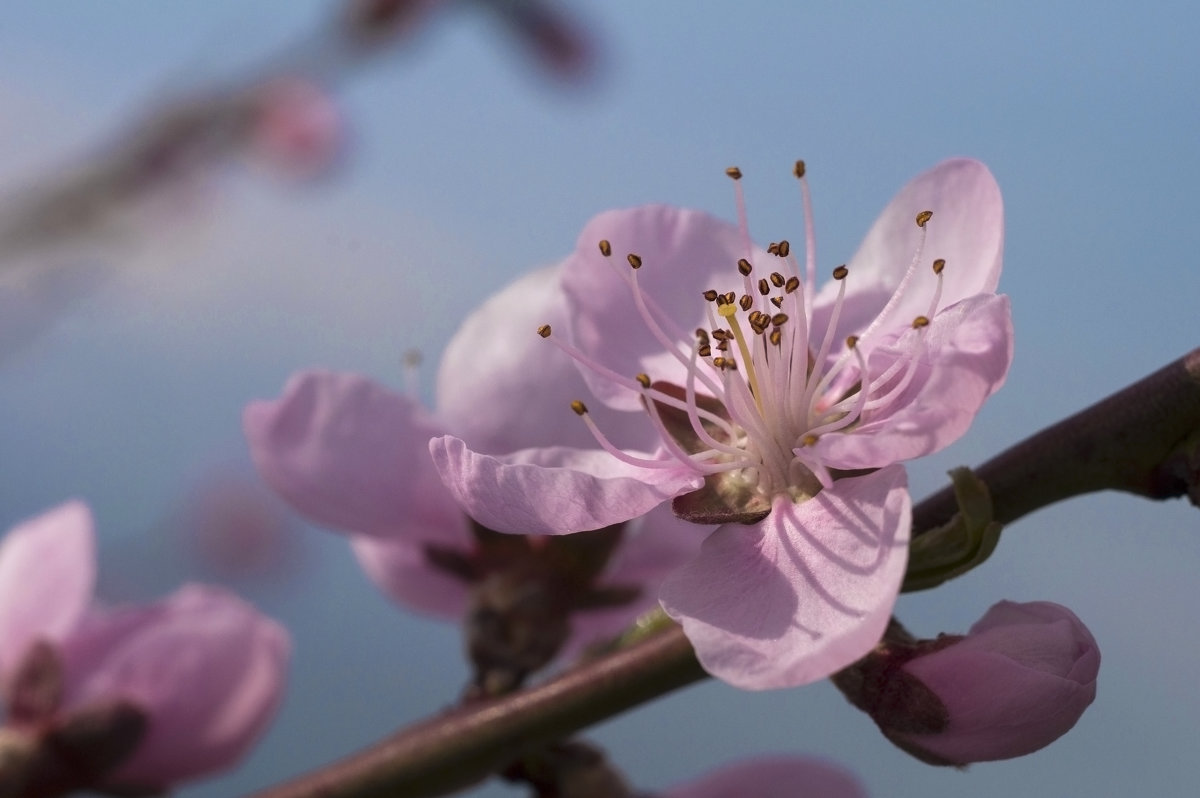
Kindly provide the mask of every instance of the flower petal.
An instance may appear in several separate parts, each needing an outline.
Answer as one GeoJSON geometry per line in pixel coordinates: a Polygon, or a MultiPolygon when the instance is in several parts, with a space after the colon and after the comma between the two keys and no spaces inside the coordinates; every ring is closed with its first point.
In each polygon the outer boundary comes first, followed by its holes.
{"type": "MultiPolygon", "coordinates": [[[[689,353],[694,328],[707,325],[701,293],[710,288],[720,291],[742,290],[736,264],[742,256],[764,264],[770,256],[757,248],[748,253],[739,228],[703,212],[660,205],[605,212],[592,219],[581,233],[575,253],[564,262],[561,280],[568,303],[569,335],[573,343],[602,365],[628,377],[645,372],[655,379],[683,385],[684,368],[650,332],[620,271],[630,269],[625,256],[635,252],[643,260],[636,276],[642,293],[653,305],[650,310],[682,353],[689,353]],[[613,256],[605,258],[598,249],[599,240],[610,240],[613,256]]],[[[582,372],[593,394],[612,408],[641,410],[641,396],[586,368],[582,372]]]]}
{"type": "MultiPolygon", "coordinates": [[[[556,445],[589,449],[595,444],[592,435],[569,408],[571,401],[588,395],[588,388],[573,359],[552,343],[535,334],[538,327],[548,323],[557,334],[566,335],[567,305],[559,281],[561,265],[530,272],[500,291],[471,313],[448,343],[437,374],[437,416],[476,452],[496,455],[527,448],[556,445]]],[[[616,446],[632,446],[654,435],[644,413],[615,412],[602,405],[592,411],[593,418],[616,446]]]]}
{"type": "Polygon", "coordinates": [[[1012,360],[1013,336],[1009,299],[1003,295],[979,295],[941,311],[923,331],[909,330],[891,347],[880,347],[873,353],[868,369],[871,374],[882,373],[895,352],[912,345],[914,336],[924,336],[925,353],[910,386],[888,406],[848,431],[825,434],[813,445],[818,457],[832,467],[846,469],[873,468],[929,454],[954,442],[965,432],[987,398],[1003,384],[1012,360]]]}
{"type": "Polygon", "coordinates": [[[560,447],[522,450],[503,457],[479,454],[470,450],[462,440],[450,435],[430,440],[430,451],[442,478],[463,509],[478,522],[495,531],[523,534],[565,534],[596,529],[631,519],[682,493],[697,489],[704,483],[700,476],[686,467],[646,468],[628,465],[601,450],[579,450],[560,447]]]}
{"type": "Polygon", "coordinates": [[[150,717],[148,732],[131,758],[118,767],[111,777],[112,782],[159,787],[232,766],[264,731],[281,701],[290,648],[288,633],[278,624],[223,589],[195,585],[186,586],[155,606],[111,616],[116,629],[106,629],[103,618],[92,622],[93,641],[67,649],[67,666],[74,689],[68,699],[74,707],[101,700],[123,699],[131,701],[150,717]]]}
{"type": "Polygon", "coordinates": [[[903,467],[892,466],[865,476],[844,479],[799,505],[784,496],[775,497],[770,515],[757,525],[723,525],[705,541],[698,557],[667,580],[660,597],[665,611],[681,623],[705,669],[722,680],[746,689],[790,687],[817,681],[858,659],[878,642],[890,616],[906,566],[911,506],[903,467]]]}
{"type": "Polygon", "coordinates": [[[861,783],[848,771],[832,763],[811,757],[776,755],[739,761],[684,784],[672,787],[662,794],[664,798],[743,798],[748,795],[757,798],[796,798],[801,795],[816,798],[867,798],[867,792],[861,783]]]}
{"type": "MultiPolygon", "coordinates": [[[[1001,270],[1004,226],[1002,197],[993,175],[980,161],[959,158],[947,160],[913,179],[887,205],[848,264],[847,301],[839,321],[835,341],[864,330],[894,294],[919,247],[921,232],[914,220],[920,211],[931,210],[934,216],[927,224],[923,256],[911,281],[879,329],[906,326],[914,317],[926,313],[937,280],[929,265],[936,259],[944,259],[942,306],[946,306],[976,294],[995,292],[1001,270]]],[[[814,330],[825,330],[838,288],[836,282],[827,283],[819,292],[814,303],[814,330]]]]}
{"type": "Polygon", "coordinates": [[[336,530],[386,538],[401,536],[410,540],[433,540],[457,545],[468,540],[465,520],[438,477],[427,454],[428,439],[444,431],[412,399],[396,394],[361,376],[309,370],[291,377],[280,400],[253,402],[244,411],[244,426],[254,460],[263,478],[298,510],[313,521],[336,530]]]}
{"type": "Polygon", "coordinates": [[[352,536],[351,543],[355,555],[364,571],[376,586],[395,601],[409,608],[437,617],[456,620],[462,617],[469,601],[468,584],[461,579],[439,569],[430,561],[421,542],[399,538],[387,539],[364,536],[352,536]]]}
{"type": "Polygon", "coordinates": [[[6,684],[25,654],[29,645],[39,639],[55,642],[62,640],[78,623],[91,599],[96,579],[96,556],[92,516],[87,505],[79,501],[70,501],[18,525],[9,531],[0,547],[0,684],[6,684]]]}

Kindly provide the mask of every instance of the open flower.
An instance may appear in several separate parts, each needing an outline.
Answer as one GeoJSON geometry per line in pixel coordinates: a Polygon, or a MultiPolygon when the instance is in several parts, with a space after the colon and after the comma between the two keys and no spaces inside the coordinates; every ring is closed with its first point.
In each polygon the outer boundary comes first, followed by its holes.
{"type": "Polygon", "coordinates": [[[1001,265],[1003,226],[1000,193],[986,166],[961,158],[945,162],[912,181],[888,205],[851,261],[833,271],[833,281],[817,291],[815,247],[802,162],[796,165],[805,196],[806,244],[803,266],[786,240],[758,250],[745,230],[698,212],[657,205],[602,214],[588,224],[561,275],[566,323],[542,325],[538,332],[576,360],[594,396],[611,408],[646,413],[658,431],[661,448],[652,454],[629,451],[607,437],[581,401],[573,404],[611,459],[599,466],[594,450],[486,455],[449,435],[430,447],[445,482],[474,517],[495,530],[559,534],[606,526],[670,500],[677,515],[697,523],[718,525],[697,556],[667,579],[660,597],[665,610],[682,624],[706,670],[735,685],[756,689],[804,684],[824,677],[867,653],[884,631],[905,570],[911,513],[905,473],[899,462],[938,450],[961,436],[986,398],[1002,384],[1012,357],[1009,300],[995,294],[1001,265]]]}
{"type": "Polygon", "coordinates": [[[281,700],[290,647],[287,631],[235,596],[219,588],[191,584],[150,605],[104,608],[91,604],[95,577],[95,547],[90,513],[84,504],[72,501],[12,529],[0,545],[0,683],[6,703],[7,740],[43,752],[31,758],[32,769],[24,775],[28,794],[48,795],[80,789],[161,791],[176,783],[228,768],[244,755],[267,727],[281,700]]]}
{"type": "MultiPolygon", "coordinates": [[[[348,535],[363,569],[387,595],[411,608],[445,618],[473,617],[470,628],[494,639],[496,623],[508,624],[499,634],[511,649],[542,648],[533,662],[511,663],[518,671],[532,670],[554,654],[565,640],[570,650],[614,634],[655,603],[662,578],[693,554],[700,544],[693,527],[674,518],[666,507],[639,519],[636,512],[615,523],[578,527],[578,531],[604,529],[585,539],[512,538],[473,521],[442,483],[429,455],[429,439],[452,430],[483,452],[508,453],[528,447],[584,446],[591,436],[568,414],[557,412],[585,386],[570,359],[527,333],[530,327],[556,309],[559,269],[542,269],[519,279],[472,313],[448,345],[438,375],[437,414],[430,414],[415,400],[359,376],[308,370],[292,377],[279,400],[254,402],[245,409],[244,426],[254,460],[264,479],[307,518],[348,535]]],[[[605,418],[624,446],[655,437],[645,419],[615,411],[605,418]]],[[[602,452],[588,453],[598,463],[611,459],[602,452]]],[[[476,659],[499,656],[480,649],[476,659]]]]}

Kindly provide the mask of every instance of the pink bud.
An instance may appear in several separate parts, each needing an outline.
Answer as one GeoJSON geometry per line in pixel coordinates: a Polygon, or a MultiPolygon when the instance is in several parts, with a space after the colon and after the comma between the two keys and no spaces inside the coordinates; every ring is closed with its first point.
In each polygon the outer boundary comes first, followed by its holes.
{"type": "Polygon", "coordinates": [[[133,754],[105,778],[109,785],[160,788],[231,766],[255,743],[273,716],[282,696],[291,645],[284,629],[229,592],[215,587],[188,585],[154,605],[98,612],[88,617],[64,647],[68,708],[85,707],[117,698],[128,702],[147,716],[148,729],[133,754]]]}
{"type": "Polygon", "coordinates": [[[900,670],[923,684],[945,706],[947,722],[939,733],[901,733],[883,717],[875,718],[889,738],[918,757],[935,763],[961,765],[973,762],[1013,758],[1039,750],[1070,730],[1094,699],[1101,652],[1090,632],[1069,609],[1051,602],[1018,603],[1004,601],[994,605],[966,636],[948,645],[932,646],[935,650],[905,663],[900,670]]]}
{"type": "Polygon", "coordinates": [[[851,773],[834,764],[810,757],[776,755],[745,760],[722,768],[686,784],[674,786],[664,794],[664,798],[738,798],[743,795],[758,798],[793,798],[797,796],[819,796],[823,798],[866,798],[866,790],[851,773]]]}

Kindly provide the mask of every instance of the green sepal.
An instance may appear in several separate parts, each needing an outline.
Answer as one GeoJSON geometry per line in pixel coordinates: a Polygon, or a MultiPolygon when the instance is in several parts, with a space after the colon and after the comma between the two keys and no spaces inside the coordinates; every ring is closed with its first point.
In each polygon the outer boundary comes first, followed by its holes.
{"type": "Polygon", "coordinates": [[[979,480],[969,468],[960,467],[949,471],[959,508],[953,519],[945,525],[928,531],[912,540],[909,551],[909,562],[901,591],[908,592],[930,589],[971,570],[984,562],[996,548],[1002,528],[994,519],[991,497],[986,484],[979,480]]]}

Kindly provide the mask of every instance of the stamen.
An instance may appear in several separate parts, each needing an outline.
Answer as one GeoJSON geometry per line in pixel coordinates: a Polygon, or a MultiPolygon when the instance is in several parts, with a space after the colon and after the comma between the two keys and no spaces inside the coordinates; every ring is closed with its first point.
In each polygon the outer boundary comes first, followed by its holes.
{"type": "Polygon", "coordinates": [[[642,265],[642,261],[641,257],[633,253],[627,255],[628,264],[634,269],[640,269],[642,265]]]}
{"type": "Polygon", "coordinates": [[[862,334],[863,337],[868,337],[883,324],[887,317],[896,306],[912,281],[915,274],[917,265],[922,258],[927,232],[927,224],[933,215],[932,211],[926,210],[917,214],[916,223],[921,232],[917,247],[909,266],[893,294],[883,308],[862,334]]]}
{"type": "Polygon", "coordinates": [[[926,315],[932,318],[936,315],[943,287],[943,273],[946,263],[944,259],[936,259],[933,263],[932,267],[937,279],[933,297],[926,315]]]}
{"type": "Polygon", "coordinates": [[[932,218],[933,214],[931,210],[925,210],[918,213],[915,218],[916,223],[919,228],[924,228],[928,221],[932,218]]]}
{"type": "Polygon", "coordinates": [[[735,194],[735,201],[739,222],[739,230],[741,235],[744,253],[749,257],[753,251],[751,238],[749,231],[744,192],[741,184],[742,172],[737,166],[731,166],[725,170],[726,175],[734,180],[735,194]]]}
{"type": "Polygon", "coordinates": [[[775,254],[782,258],[786,258],[790,253],[790,243],[785,239],[780,241],[775,254]]]}
{"type": "Polygon", "coordinates": [[[604,257],[610,257],[612,252],[611,245],[609,241],[605,239],[601,239],[599,243],[599,249],[604,257]]]}
{"type": "Polygon", "coordinates": [[[768,295],[770,291],[770,284],[766,278],[760,278],[757,285],[759,293],[764,296],[768,295]]]}

